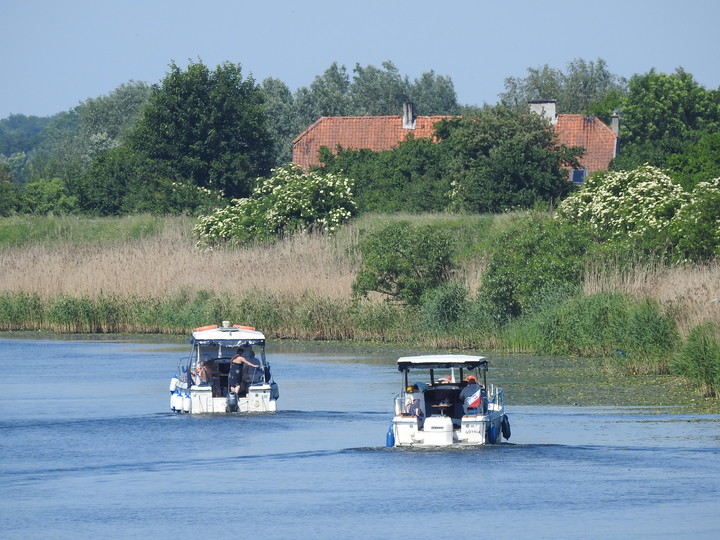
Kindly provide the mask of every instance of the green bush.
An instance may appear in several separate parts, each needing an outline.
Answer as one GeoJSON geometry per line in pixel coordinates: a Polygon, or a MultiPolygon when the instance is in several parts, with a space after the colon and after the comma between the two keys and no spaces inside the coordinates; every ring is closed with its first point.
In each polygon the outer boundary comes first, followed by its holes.
{"type": "Polygon", "coordinates": [[[584,228],[556,221],[547,216],[533,214],[516,222],[514,227],[501,236],[493,248],[483,277],[481,294],[487,301],[499,323],[521,315],[532,303],[534,297],[541,294],[545,289],[579,285],[583,278],[584,258],[591,245],[591,240],[584,228]]]}
{"type": "Polygon", "coordinates": [[[679,339],[676,327],[671,317],[663,311],[656,302],[648,300],[639,302],[620,294],[603,293],[589,296],[576,295],[568,297],[558,303],[548,303],[544,309],[539,309],[514,324],[533,337],[532,350],[538,354],[596,356],[613,356],[617,353],[637,359],[659,359],[676,349],[679,339]]]}
{"type": "Polygon", "coordinates": [[[688,336],[687,341],[680,352],[675,356],[671,365],[673,372],[692,380],[701,386],[707,396],[720,396],[720,340],[717,326],[707,323],[692,329],[688,336]]]}
{"type": "Polygon", "coordinates": [[[407,221],[393,223],[361,240],[362,265],[353,284],[353,293],[355,297],[363,297],[374,291],[410,305],[419,305],[422,295],[428,291],[448,281],[452,267],[452,241],[448,233],[434,225],[412,227],[407,221]]]}
{"type": "Polygon", "coordinates": [[[421,309],[422,319],[425,326],[430,329],[445,331],[451,331],[460,319],[463,313],[468,292],[466,287],[459,283],[451,282],[439,286],[426,292],[421,299],[421,309]]]}

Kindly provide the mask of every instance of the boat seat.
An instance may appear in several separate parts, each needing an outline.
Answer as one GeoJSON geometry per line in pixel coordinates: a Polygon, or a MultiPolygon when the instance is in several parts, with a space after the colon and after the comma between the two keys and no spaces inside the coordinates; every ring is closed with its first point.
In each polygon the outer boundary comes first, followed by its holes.
{"type": "MultiPolygon", "coordinates": [[[[427,414],[437,414],[432,411],[432,406],[446,401],[453,406],[445,414],[452,417],[459,417],[463,415],[457,416],[457,408],[456,406],[459,402],[460,387],[456,385],[444,385],[432,388],[428,388],[425,392],[425,402],[427,414]]],[[[462,409],[462,405],[460,402],[460,406],[462,409]]]]}

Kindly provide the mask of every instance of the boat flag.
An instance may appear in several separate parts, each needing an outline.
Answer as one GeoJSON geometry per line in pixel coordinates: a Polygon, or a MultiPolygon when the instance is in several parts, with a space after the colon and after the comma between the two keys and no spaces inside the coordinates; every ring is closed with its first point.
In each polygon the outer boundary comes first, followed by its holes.
{"type": "Polygon", "coordinates": [[[478,408],[482,400],[482,390],[480,387],[476,392],[467,398],[466,401],[468,408],[478,408]]]}

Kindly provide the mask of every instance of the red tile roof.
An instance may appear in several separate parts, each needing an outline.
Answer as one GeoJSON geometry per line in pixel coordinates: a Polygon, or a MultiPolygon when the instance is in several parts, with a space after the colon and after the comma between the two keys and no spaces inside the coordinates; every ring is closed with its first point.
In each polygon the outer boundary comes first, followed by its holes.
{"type": "MultiPolygon", "coordinates": [[[[357,116],[355,117],[322,117],[295,138],[293,142],[293,162],[306,170],[311,166],[319,165],[318,151],[324,145],[334,152],[338,145],[345,149],[370,149],[374,151],[390,150],[403,141],[411,134],[416,138],[432,138],[434,123],[451,116],[416,116],[414,129],[404,129],[402,116],[357,116]]],[[[558,134],[559,142],[568,146],[579,146],[586,149],[585,155],[580,159],[581,164],[591,173],[597,170],[607,170],[616,153],[617,136],[609,127],[593,115],[571,114],[559,114],[554,128],[558,134]]]]}
{"type": "Polygon", "coordinates": [[[323,145],[335,152],[338,145],[345,149],[370,149],[374,151],[389,150],[405,140],[410,133],[416,138],[433,138],[433,125],[440,120],[450,118],[450,116],[415,116],[415,129],[404,129],[402,116],[356,116],[354,117],[322,117],[303,132],[293,142],[293,163],[307,170],[311,165],[319,165],[318,152],[323,145]]]}
{"type": "Polygon", "coordinates": [[[616,153],[618,136],[609,127],[593,115],[573,114],[558,114],[555,130],[558,135],[559,142],[569,147],[577,146],[585,148],[585,154],[580,159],[581,164],[591,173],[598,170],[607,170],[616,153]]]}

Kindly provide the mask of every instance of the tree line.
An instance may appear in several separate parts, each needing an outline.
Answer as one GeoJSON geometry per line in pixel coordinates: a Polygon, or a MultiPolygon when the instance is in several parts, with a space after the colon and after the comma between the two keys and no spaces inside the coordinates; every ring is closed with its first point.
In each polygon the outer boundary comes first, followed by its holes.
{"type": "Polygon", "coordinates": [[[558,203],[572,188],[564,180],[563,166],[576,164],[583,149],[561,147],[542,120],[527,115],[527,100],[556,98],[558,112],[594,114],[607,122],[615,110],[621,117],[621,151],[611,168],[626,171],[647,164],[668,170],[688,190],[700,182],[720,177],[720,90],[706,90],[681,68],[671,75],[650,71],[625,80],[611,73],[603,59],[570,61],[564,71],[546,66],[528,69],[525,77],[508,77],[498,103],[479,107],[458,104],[451,78],[429,71],[411,82],[389,61],[380,67],[356,65],[351,74],[335,62],[309,85],[293,92],[279,79],[269,78],[259,83],[243,73],[240,65],[227,62],[212,69],[197,61],[182,69],[172,62],[163,81],[152,85],[131,80],[108,95],[86,100],[72,110],[47,118],[14,115],[0,121],[0,216],[14,213],[116,215],[144,212],[201,214],[252,194],[259,184],[291,160],[291,140],[320,116],[399,115],[403,102],[412,101],[419,115],[454,115],[458,117],[437,125],[438,144],[411,139],[386,152],[325,149],[319,172],[345,175],[353,179],[357,211],[450,211],[492,212],[558,203]]]}

